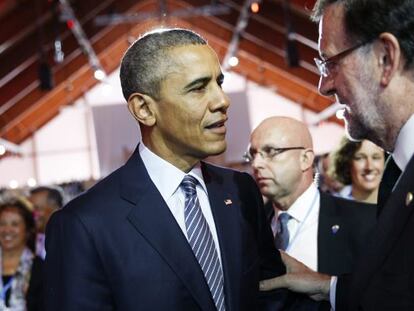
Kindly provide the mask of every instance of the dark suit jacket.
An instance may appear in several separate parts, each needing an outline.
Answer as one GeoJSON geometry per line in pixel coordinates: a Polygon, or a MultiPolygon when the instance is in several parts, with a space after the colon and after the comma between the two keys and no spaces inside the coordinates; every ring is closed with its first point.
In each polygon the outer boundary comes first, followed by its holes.
{"type": "MultiPolygon", "coordinates": [[[[367,239],[375,224],[376,218],[376,206],[372,204],[368,204],[349,200],[333,196],[320,191],[320,204],[318,226],[317,246],[318,258],[318,271],[332,275],[337,275],[345,273],[350,273],[354,268],[356,260],[367,239]],[[339,226],[339,230],[334,234],[331,228],[335,225],[339,226]]],[[[299,296],[296,300],[296,305],[292,306],[292,310],[310,310],[327,311],[331,310],[329,302],[315,302],[303,296],[299,296]]],[[[270,201],[265,206],[265,211],[269,223],[274,215],[274,210],[270,201]]]]}
{"type": "Polygon", "coordinates": [[[358,310],[370,311],[385,310],[414,310],[414,200],[409,200],[411,192],[411,199],[414,192],[414,155],[409,162],[395,189],[386,202],[380,215],[372,237],[363,253],[361,254],[360,259],[352,276],[346,276],[338,279],[336,299],[337,311],[347,310],[351,311],[358,310]]]}
{"type": "MultiPolygon", "coordinates": [[[[317,247],[318,257],[318,272],[334,275],[349,273],[354,269],[356,258],[363,247],[376,222],[376,206],[372,204],[368,204],[349,200],[333,196],[320,190],[320,204],[318,226],[317,247]],[[333,226],[340,226],[335,234],[332,230],[333,226]]],[[[274,210],[270,202],[265,205],[266,213],[269,223],[274,215],[274,210]]]]}
{"type": "MultiPolygon", "coordinates": [[[[88,191],[71,202],[63,209],[53,214],[46,231],[46,302],[48,311],[62,311],[149,310],[153,311],[174,310],[180,311],[197,310],[213,311],[215,307],[202,271],[185,237],[159,192],[151,181],[140,157],[137,149],[127,163],[88,191]]],[[[202,168],[219,240],[224,275],[226,311],[256,310],[258,298],[258,282],[260,278],[268,278],[285,273],[279,254],[274,250],[270,231],[263,212],[261,196],[252,178],[247,174],[225,169],[202,163],[202,168]],[[232,204],[225,205],[225,200],[231,200],[232,204]]]]}
{"type": "Polygon", "coordinates": [[[354,270],[357,257],[366,244],[367,239],[371,235],[376,222],[376,205],[363,203],[345,199],[321,192],[318,231],[318,272],[325,273],[331,275],[338,275],[350,273],[354,270]],[[335,233],[333,231],[333,226],[339,226],[339,230],[335,233]]]}
{"type": "Polygon", "coordinates": [[[30,278],[28,290],[26,296],[27,311],[43,311],[44,309],[44,267],[44,263],[42,258],[36,256],[33,261],[30,278]]]}

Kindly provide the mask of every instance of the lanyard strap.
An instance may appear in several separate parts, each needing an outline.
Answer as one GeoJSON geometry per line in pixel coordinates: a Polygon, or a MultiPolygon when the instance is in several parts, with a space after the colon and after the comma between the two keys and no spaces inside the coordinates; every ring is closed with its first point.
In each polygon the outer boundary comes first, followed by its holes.
{"type": "Polygon", "coordinates": [[[309,208],[307,213],[305,217],[296,230],[295,234],[294,235],[290,241],[286,250],[287,253],[294,244],[294,242],[302,229],[307,219],[311,213],[311,212],[315,207],[316,202],[319,196],[320,196],[319,191],[316,191],[316,192],[312,201],[311,207],[309,208]]]}
{"type": "Polygon", "coordinates": [[[14,276],[12,276],[9,280],[3,287],[2,291],[0,293],[0,299],[5,302],[6,298],[6,294],[9,289],[11,289],[13,280],[14,278],[14,276]]]}

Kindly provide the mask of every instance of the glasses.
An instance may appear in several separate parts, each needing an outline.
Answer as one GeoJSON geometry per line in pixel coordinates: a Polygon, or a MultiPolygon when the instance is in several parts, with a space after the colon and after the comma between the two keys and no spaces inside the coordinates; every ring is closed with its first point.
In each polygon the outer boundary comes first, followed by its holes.
{"type": "Polygon", "coordinates": [[[322,60],[318,58],[314,58],[315,63],[319,71],[321,76],[326,77],[331,73],[337,63],[342,59],[361,47],[371,42],[373,40],[369,40],[356,45],[337,54],[324,60],[322,60]]]}
{"type": "Polygon", "coordinates": [[[303,150],[306,148],[304,147],[294,147],[280,148],[276,148],[268,146],[269,147],[265,147],[260,151],[256,151],[251,149],[245,152],[243,156],[243,159],[248,163],[252,163],[255,158],[257,154],[259,154],[263,160],[267,160],[269,161],[273,160],[273,158],[282,153],[291,150],[303,150]]]}

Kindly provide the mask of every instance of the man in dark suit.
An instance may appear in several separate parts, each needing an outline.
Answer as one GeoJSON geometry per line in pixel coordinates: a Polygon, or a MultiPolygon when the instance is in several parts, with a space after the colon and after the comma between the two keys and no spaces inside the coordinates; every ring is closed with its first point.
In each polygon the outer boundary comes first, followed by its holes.
{"type": "Polygon", "coordinates": [[[254,176],[261,192],[269,200],[265,206],[267,217],[271,225],[275,240],[276,247],[280,248],[315,271],[337,275],[352,272],[356,256],[364,245],[367,238],[375,223],[376,215],[376,206],[338,198],[319,191],[314,183],[314,174],[313,169],[314,155],[312,137],[306,125],[298,120],[288,117],[269,117],[262,122],[252,132],[249,149],[247,155],[253,169],[254,176]],[[283,234],[287,234],[286,243],[281,243],[283,239],[283,234]],[[285,225],[281,220],[286,216],[289,217],[285,225]]]}
{"type": "Polygon", "coordinates": [[[414,38],[413,34],[414,16],[414,2],[407,0],[390,1],[382,0],[362,1],[336,0],[321,0],[316,3],[314,11],[314,19],[319,21],[319,48],[322,59],[316,61],[321,74],[319,85],[320,93],[327,95],[335,95],[337,100],[344,105],[346,126],[349,135],[356,139],[369,139],[391,154],[380,186],[379,203],[380,211],[376,228],[360,257],[352,275],[335,277],[314,273],[285,255],[284,260],[290,273],[286,276],[262,283],[262,289],[284,287],[309,294],[318,299],[330,299],[332,306],[337,310],[414,310],[414,249],[411,244],[414,233],[414,146],[412,138],[414,131],[414,38]]]}
{"type": "Polygon", "coordinates": [[[258,305],[258,278],[280,275],[285,271],[278,254],[273,247],[270,229],[266,226],[260,193],[252,178],[247,174],[212,166],[200,161],[208,156],[222,153],[226,149],[225,134],[229,102],[221,87],[223,76],[216,54],[199,35],[184,29],[166,29],[143,36],[130,47],[122,60],[120,74],[122,87],[130,112],[139,123],[143,140],[126,164],[53,215],[48,225],[46,235],[46,302],[48,311],[103,310],[221,310],[256,310],[258,305]]]}

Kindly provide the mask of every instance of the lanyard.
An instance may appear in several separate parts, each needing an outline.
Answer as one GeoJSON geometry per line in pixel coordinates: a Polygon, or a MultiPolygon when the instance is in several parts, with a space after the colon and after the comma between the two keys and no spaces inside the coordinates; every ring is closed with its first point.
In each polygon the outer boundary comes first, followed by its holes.
{"type": "Polygon", "coordinates": [[[13,275],[5,285],[4,285],[2,290],[0,294],[0,298],[4,303],[5,305],[6,295],[7,291],[12,288],[12,282],[14,278],[14,276],[13,275]]]}
{"type": "Polygon", "coordinates": [[[294,246],[294,242],[297,238],[299,234],[299,233],[302,229],[302,228],[305,224],[307,219],[315,207],[316,203],[316,202],[320,195],[318,190],[316,192],[312,201],[311,207],[309,208],[307,213],[305,217],[301,223],[300,224],[291,240],[289,241],[288,246],[286,249],[286,251],[287,253],[290,249],[293,244],[294,246]]]}

